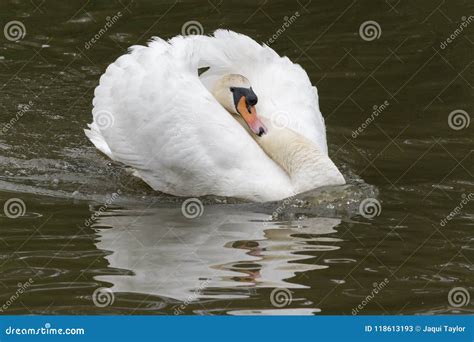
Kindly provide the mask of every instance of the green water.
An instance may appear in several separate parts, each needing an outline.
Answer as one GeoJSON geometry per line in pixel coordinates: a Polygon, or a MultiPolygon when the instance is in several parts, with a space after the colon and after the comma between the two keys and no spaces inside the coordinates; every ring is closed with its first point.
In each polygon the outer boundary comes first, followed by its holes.
{"type": "Polygon", "coordinates": [[[471,1],[435,2],[320,1],[222,2],[212,1],[145,1],[50,1],[46,2],[8,1],[0,2],[0,25],[16,20],[23,24],[27,34],[16,42],[0,37],[0,209],[7,203],[24,203],[24,215],[15,219],[0,210],[0,308],[3,314],[368,314],[438,314],[473,313],[472,299],[458,305],[450,301],[449,291],[458,286],[474,297],[473,273],[474,209],[470,194],[474,192],[474,123],[456,131],[448,125],[448,114],[459,109],[473,117],[474,55],[474,23],[468,24],[444,49],[440,46],[474,12],[471,1]],[[330,155],[352,185],[320,192],[308,206],[282,203],[256,204],[206,198],[199,217],[190,220],[182,214],[181,200],[153,192],[121,165],[112,163],[97,152],[81,131],[91,119],[93,91],[106,67],[132,45],[145,43],[151,36],[172,37],[190,20],[198,20],[206,34],[218,28],[229,28],[264,42],[275,36],[272,48],[303,66],[319,91],[321,109],[326,120],[330,155]],[[359,215],[358,204],[365,197],[376,198],[381,204],[378,216],[359,215]],[[363,40],[358,30],[365,21],[375,21],[380,27],[378,38],[363,40]],[[90,43],[108,20],[116,21],[94,43],[90,43]],[[268,218],[279,207],[278,218],[268,218]],[[440,222],[456,209],[450,220],[440,222]]]}

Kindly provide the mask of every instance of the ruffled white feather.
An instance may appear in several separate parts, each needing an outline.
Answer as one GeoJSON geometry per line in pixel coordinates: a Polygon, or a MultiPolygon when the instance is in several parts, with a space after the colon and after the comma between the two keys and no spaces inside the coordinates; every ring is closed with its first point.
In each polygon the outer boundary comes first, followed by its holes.
{"type": "Polygon", "coordinates": [[[305,71],[285,57],[281,57],[269,47],[260,45],[247,36],[224,30],[217,30],[212,37],[204,36],[175,37],[168,42],[156,37],[146,46],[135,46],[108,67],[95,91],[93,114],[94,120],[85,133],[97,148],[112,159],[133,167],[141,178],[156,190],[180,196],[198,196],[210,194],[242,198],[259,201],[280,199],[292,195],[294,190],[287,173],[268,156],[237,121],[214,99],[210,92],[214,81],[225,74],[238,73],[248,78],[259,99],[257,110],[259,115],[278,125],[284,125],[312,141],[323,154],[327,155],[326,135],[324,121],[319,109],[318,96],[305,71]],[[200,78],[197,72],[199,67],[211,67],[200,78]]]}

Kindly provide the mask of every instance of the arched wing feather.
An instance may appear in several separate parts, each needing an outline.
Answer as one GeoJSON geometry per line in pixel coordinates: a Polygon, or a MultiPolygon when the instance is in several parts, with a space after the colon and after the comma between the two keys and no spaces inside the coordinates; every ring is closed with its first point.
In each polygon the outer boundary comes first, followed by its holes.
{"type": "Polygon", "coordinates": [[[200,80],[197,71],[204,52],[203,39],[177,37],[167,42],[156,37],[147,47],[133,47],[130,53],[119,58],[109,66],[95,91],[93,115],[94,121],[86,132],[96,146],[113,159],[132,166],[143,179],[155,189],[176,195],[197,196],[211,194],[240,197],[267,198],[275,195],[275,187],[284,192],[290,187],[288,177],[258,146],[245,130],[214,98],[200,80]]]}
{"type": "Polygon", "coordinates": [[[199,47],[199,65],[211,67],[201,77],[205,85],[210,88],[217,78],[229,73],[238,73],[247,77],[259,99],[257,106],[258,114],[271,120],[274,126],[280,127],[284,126],[292,129],[314,142],[323,153],[327,154],[326,134],[324,120],[319,108],[317,88],[313,87],[306,72],[297,64],[292,63],[287,57],[280,57],[274,50],[267,46],[259,44],[247,36],[226,30],[217,30],[213,37],[197,36],[193,39],[199,47]]]}

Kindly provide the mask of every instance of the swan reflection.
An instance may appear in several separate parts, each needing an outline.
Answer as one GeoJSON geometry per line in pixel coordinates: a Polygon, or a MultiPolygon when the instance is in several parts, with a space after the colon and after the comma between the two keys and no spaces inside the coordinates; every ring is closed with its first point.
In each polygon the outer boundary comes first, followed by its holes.
{"type": "Polygon", "coordinates": [[[334,228],[340,223],[340,219],[322,218],[312,218],[299,221],[295,224],[268,221],[268,215],[231,209],[220,206],[207,206],[202,216],[194,219],[186,219],[179,208],[155,208],[143,210],[115,210],[101,216],[94,226],[98,231],[97,248],[112,252],[106,257],[111,267],[132,271],[129,275],[97,276],[98,280],[111,282],[113,292],[135,292],[172,298],[181,301],[191,301],[207,298],[237,298],[248,297],[253,288],[274,288],[278,287],[290,289],[307,288],[304,284],[298,282],[297,273],[322,269],[329,266],[310,263],[306,260],[314,257],[316,253],[339,249],[334,244],[339,239],[323,236],[335,232],[334,228]]]}

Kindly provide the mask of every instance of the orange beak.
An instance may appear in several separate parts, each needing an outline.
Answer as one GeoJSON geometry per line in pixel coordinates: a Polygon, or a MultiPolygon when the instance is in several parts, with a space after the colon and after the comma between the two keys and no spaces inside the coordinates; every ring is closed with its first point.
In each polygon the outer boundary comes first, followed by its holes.
{"type": "Polygon", "coordinates": [[[261,136],[267,132],[266,128],[260,120],[257,115],[256,111],[255,106],[251,106],[247,105],[247,102],[245,96],[242,96],[238,102],[237,109],[239,113],[245,121],[252,132],[257,135],[261,136]]]}

